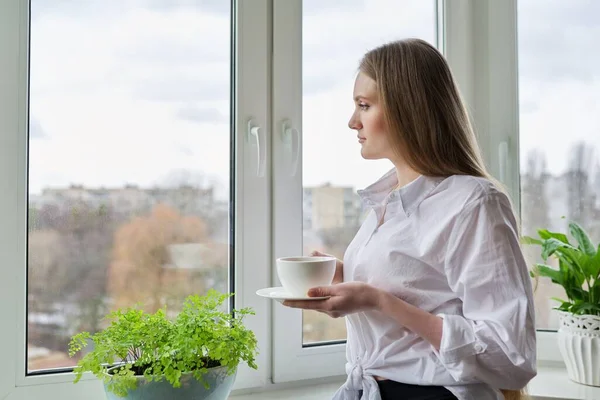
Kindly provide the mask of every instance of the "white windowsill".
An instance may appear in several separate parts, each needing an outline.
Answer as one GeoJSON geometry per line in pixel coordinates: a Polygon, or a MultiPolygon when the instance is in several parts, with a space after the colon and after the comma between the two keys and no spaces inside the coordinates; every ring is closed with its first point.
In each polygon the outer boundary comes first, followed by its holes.
{"type": "MultiPolygon", "coordinates": [[[[564,367],[558,366],[540,366],[538,369],[538,374],[530,383],[528,387],[529,394],[536,400],[589,400],[600,399],[600,387],[591,387],[575,383],[569,380],[564,367]]],[[[344,380],[332,382],[310,383],[301,386],[278,388],[274,387],[260,392],[237,394],[231,396],[232,400],[276,400],[284,399],[307,400],[329,400],[338,388],[343,384],[344,380]]]]}

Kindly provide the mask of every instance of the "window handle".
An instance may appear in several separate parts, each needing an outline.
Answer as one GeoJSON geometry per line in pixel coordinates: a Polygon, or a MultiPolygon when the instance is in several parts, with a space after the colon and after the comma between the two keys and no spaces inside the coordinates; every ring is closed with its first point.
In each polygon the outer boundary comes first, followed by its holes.
{"type": "Polygon", "coordinates": [[[266,141],[264,129],[260,128],[260,126],[255,123],[251,118],[248,122],[247,131],[247,141],[255,140],[255,144],[257,149],[257,171],[256,173],[258,177],[264,177],[265,172],[266,156],[266,141]]]}
{"type": "Polygon", "coordinates": [[[300,136],[298,130],[292,127],[290,120],[285,120],[282,125],[282,141],[284,145],[287,152],[290,156],[291,161],[290,176],[296,176],[297,170],[300,154],[300,136]]]}

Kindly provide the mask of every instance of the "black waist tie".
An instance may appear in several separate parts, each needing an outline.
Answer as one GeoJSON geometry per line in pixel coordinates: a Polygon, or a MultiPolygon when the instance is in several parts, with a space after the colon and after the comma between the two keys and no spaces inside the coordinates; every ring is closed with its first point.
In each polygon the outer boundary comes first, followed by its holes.
{"type": "MultiPolygon", "coordinates": [[[[390,380],[385,380],[381,381],[377,381],[379,388],[382,400],[458,400],[447,388],[440,386],[425,386],[406,384],[397,382],[390,380]]],[[[362,389],[359,393],[359,397],[362,398],[362,389]]]]}

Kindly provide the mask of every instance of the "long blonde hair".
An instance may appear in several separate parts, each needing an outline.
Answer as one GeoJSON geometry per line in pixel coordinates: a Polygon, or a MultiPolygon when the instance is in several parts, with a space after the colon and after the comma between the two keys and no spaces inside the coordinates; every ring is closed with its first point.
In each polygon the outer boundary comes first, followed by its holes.
{"type": "MultiPolygon", "coordinates": [[[[504,186],[491,176],[487,171],[465,106],[446,60],[436,48],[425,41],[418,39],[407,39],[389,43],[369,51],[363,58],[360,64],[360,71],[375,81],[384,112],[385,122],[388,130],[390,143],[396,153],[415,171],[423,175],[444,177],[454,175],[468,175],[486,178],[493,182],[500,190],[505,191],[504,186]]],[[[526,399],[525,391],[502,390],[506,400],[526,399]]]]}

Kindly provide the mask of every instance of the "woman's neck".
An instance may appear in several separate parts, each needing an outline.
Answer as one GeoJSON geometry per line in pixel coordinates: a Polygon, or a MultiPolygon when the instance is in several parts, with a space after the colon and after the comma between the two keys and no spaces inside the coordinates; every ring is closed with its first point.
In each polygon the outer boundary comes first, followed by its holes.
{"type": "Polygon", "coordinates": [[[396,189],[404,186],[418,178],[421,174],[415,171],[406,165],[402,163],[395,163],[396,172],[398,183],[396,189]]]}

